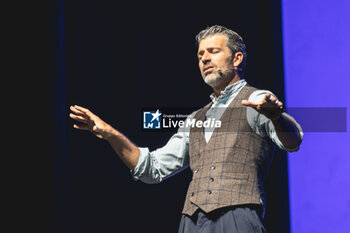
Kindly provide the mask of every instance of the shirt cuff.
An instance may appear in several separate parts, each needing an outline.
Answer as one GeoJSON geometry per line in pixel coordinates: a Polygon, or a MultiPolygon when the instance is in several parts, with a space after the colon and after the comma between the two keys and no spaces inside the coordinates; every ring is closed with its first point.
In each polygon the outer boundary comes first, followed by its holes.
{"type": "Polygon", "coordinates": [[[134,180],[136,181],[140,179],[141,176],[142,178],[145,168],[145,162],[146,158],[149,154],[150,153],[148,148],[146,147],[139,147],[140,153],[138,162],[134,170],[130,170],[130,172],[134,180]]]}

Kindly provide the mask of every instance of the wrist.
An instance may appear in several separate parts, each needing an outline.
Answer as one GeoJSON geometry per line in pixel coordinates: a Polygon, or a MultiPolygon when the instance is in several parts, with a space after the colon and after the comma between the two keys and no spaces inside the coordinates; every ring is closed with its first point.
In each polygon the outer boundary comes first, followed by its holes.
{"type": "Polygon", "coordinates": [[[277,116],[271,117],[270,120],[275,121],[281,120],[280,119],[282,115],[282,113],[277,116]]]}
{"type": "Polygon", "coordinates": [[[279,110],[280,110],[276,116],[276,114],[271,116],[269,119],[271,119],[273,121],[277,121],[281,119],[281,117],[285,111],[285,109],[281,106],[279,110]]]}
{"type": "Polygon", "coordinates": [[[105,140],[109,141],[113,138],[119,135],[120,134],[117,130],[110,126],[108,126],[108,128],[105,133],[104,138],[105,140]]]}

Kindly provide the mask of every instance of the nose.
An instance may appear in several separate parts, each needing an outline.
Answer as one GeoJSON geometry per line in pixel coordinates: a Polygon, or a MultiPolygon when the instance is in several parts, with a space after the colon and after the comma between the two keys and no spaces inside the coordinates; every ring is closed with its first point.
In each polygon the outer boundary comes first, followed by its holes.
{"type": "Polygon", "coordinates": [[[211,61],[211,58],[209,53],[205,52],[202,57],[201,60],[203,63],[204,64],[206,64],[211,61]]]}

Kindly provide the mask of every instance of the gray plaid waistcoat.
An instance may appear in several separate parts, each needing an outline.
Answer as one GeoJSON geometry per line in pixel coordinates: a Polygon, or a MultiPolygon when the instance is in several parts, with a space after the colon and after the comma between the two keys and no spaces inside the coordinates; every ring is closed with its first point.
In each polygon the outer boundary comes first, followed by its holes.
{"type": "MultiPolygon", "coordinates": [[[[190,167],[193,173],[192,179],[189,185],[182,213],[192,216],[198,208],[207,213],[219,208],[224,207],[245,204],[257,204],[263,207],[265,198],[263,188],[263,183],[273,156],[274,146],[270,139],[261,137],[253,131],[247,121],[246,112],[247,107],[243,106],[240,102],[244,99],[248,99],[251,93],[257,89],[250,86],[245,86],[232,101],[223,114],[221,118],[221,127],[215,129],[208,143],[205,140],[203,128],[192,127],[190,131],[189,142],[190,167]]],[[[205,121],[206,111],[210,108],[211,102],[195,114],[194,119],[205,121]]]]}

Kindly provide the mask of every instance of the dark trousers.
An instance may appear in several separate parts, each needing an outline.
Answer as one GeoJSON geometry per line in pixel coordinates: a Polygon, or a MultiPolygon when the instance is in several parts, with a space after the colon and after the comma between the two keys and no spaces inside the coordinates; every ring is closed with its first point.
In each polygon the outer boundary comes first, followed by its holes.
{"type": "Polygon", "coordinates": [[[266,233],[265,227],[262,222],[256,209],[249,206],[241,206],[237,207],[222,208],[214,211],[207,214],[200,210],[199,210],[192,216],[182,215],[179,228],[178,233],[266,233]]]}

